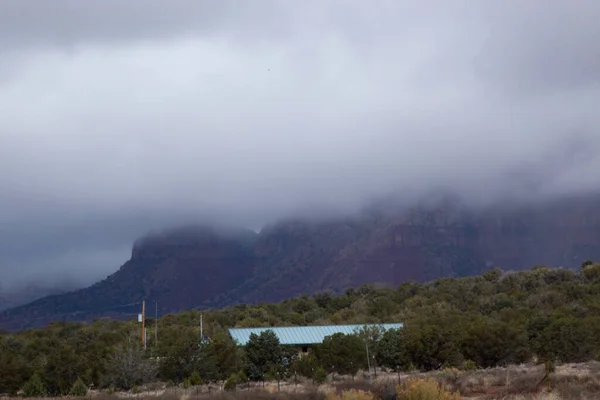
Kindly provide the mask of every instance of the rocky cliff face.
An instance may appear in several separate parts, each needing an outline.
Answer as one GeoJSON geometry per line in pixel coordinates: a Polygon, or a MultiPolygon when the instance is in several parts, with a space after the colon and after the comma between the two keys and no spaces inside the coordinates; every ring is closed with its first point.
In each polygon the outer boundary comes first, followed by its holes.
{"type": "MultiPolygon", "coordinates": [[[[302,293],[342,289],[367,283],[396,285],[408,279],[422,281],[441,277],[474,275],[494,266],[511,271],[538,265],[576,267],[585,259],[600,259],[600,197],[588,196],[532,205],[502,205],[474,210],[451,203],[440,203],[433,207],[421,207],[402,212],[370,212],[350,217],[318,222],[298,220],[285,221],[266,227],[258,234],[246,231],[217,231],[206,228],[185,228],[143,238],[134,245],[131,258],[115,274],[88,288],[66,294],[44,298],[27,305],[9,310],[0,316],[0,328],[35,326],[53,319],[83,319],[101,315],[127,315],[124,308],[115,313],[113,308],[143,300],[158,301],[161,313],[196,307],[215,307],[241,302],[277,301],[302,293]]],[[[137,305],[129,310],[133,316],[140,309],[137,305]]]]}
{"type": "MultiPolygon", "coordinates": [[[[284,222],[268,228],[259,237],[254,248],[258,261],[255,274],[247,281],[227,294],[216,304],[225,305],[234,302],[278,301],[293,295],[330,289],[335,291],[367,283],[395,285],[407,280],[428,280],[441,277],[474,275],[496,266],[509,270],[525,269],[541,264],[553,267],[577,267],[584,259],[600,259],[600,197],[590,196],[532,205],[501,205],[475,210],[465,208],[453,203],[439,204],[435,207],[417,208],[401,213],[378,213],[316,224],[298,221],[284,222]]],[[[206,304],[215,304],[212,298],[206,304]]]]}
{"type": "Polygon", "coordinates": [[[209,228],[198,227],[174,230],[146,237],[135,243],[131,258],[116,272],[105,279],[87,288],[56,296],[45,297],[26,305],[8,310],[0,314],[0,329],[19,329],[38,326],[53,320],[88,320],[98,316],[133,318],[139,313],[141,300],[147,300],[152,314],[156,300],[161,314],[174,312],[200,304],[207,298],[217,298],[220,294],[238,286],[252,276],[255,267],[252,246],[255,234],[244,231],[229,233],[219,232],[209,228]]]}

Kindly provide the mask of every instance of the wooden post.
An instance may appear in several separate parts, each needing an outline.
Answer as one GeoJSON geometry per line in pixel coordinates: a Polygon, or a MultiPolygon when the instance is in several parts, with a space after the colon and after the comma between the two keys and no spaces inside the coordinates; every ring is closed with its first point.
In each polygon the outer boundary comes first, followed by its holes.
{"type": "Polygon", "coordinates": [[[145,328],[145,301],[143,301],[142,304],[142,343],[144,346],[144,348],[146,343],[145,328]]]}

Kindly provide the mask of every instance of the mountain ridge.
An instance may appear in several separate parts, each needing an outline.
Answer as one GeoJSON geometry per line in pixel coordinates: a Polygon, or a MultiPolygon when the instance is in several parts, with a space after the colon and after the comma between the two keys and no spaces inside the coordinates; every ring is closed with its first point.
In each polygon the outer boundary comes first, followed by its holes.
{"type": "Polygon", "coordinates": [[[519,270],[542,264],[555,267],[577,267],[584,259],[600,259],[600,196],[581,196],[539,203],[502,204],[472,209],[452,200],[403,210],[374,209],[354,215],[321,220],[289,219],[265,226],[259,233],[250,230],[189,225],[147,235],[135,241],[130,258],[115,273],[87,288],[41,299],[0,313],[0,329],[18,329],[37,326],[53,320],[88,320],[98,317],[131,317],[139,312],[139,301],[157,302],[159,314],[175,312],[183,309],[225,307],[233,304],[280,301],[293,296],[329,290],[337,292],[366,283],[396,285],[408,280],[425,281],[441,277],[458,277],[478,274],[492,267],[519,270]]]}
{"type": "Polygon", "coordinates": [[[4,310],[27,304],[38,299],[56,294],[62,294],[76,289],[77,287],[74,283],[66,282],[61,285],[57,284],[50,286],[46,286],[39,284],[24,284],[16,286],[12,286],[8,289],[4,289],[0,288],[0,313],[4,310]]]}

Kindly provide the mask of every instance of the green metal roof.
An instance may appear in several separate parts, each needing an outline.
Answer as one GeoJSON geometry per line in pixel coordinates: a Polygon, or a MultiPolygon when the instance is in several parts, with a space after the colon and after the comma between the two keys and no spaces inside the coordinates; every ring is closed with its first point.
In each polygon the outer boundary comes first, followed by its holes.
{"type": "MultiPolygon", "coordinates": [[[[321,343],[325,337],[338,333],[349,334],[353,334],[356,329],[361,329],[366,324],[360,324],[356,325],[338,325],[316,326],[275,327],[245,328],[235,328],[229,329],[230,336],[242,346],[246,345],[252,333],[259,335],[262,331],[272,330],[278,338],[281,344],[288,345],[305,345],[321,343]]],[[[367,324],[367,326],[379,326],[385,330],[402,328],[403,323],[391,323],[389,324],[367,324]]]]}

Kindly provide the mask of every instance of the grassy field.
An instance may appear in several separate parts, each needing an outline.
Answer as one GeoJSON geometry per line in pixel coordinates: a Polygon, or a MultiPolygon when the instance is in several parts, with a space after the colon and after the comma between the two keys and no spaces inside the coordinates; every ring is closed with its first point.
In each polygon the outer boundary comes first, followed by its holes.
{"type": "Polygon", "coordinates": [[[545,367],[525,365],[463,372],[453,369],[424,373],[401,374],[378,372],[376,379],[363,373],[354,378],[342,376],[332,376],[326,384],[314,385],[309,381],[295,382],[276,382],[256,383],[240,386],[234,391],[224,391],[220,385],[213,384],[187,388],[166,388],[165,385],[158,384],[131,392],[110,393],[90,391],[86,397],[97,400],[150,399],[172,400],[219,399],[299,400],[312,399],[330,400],[339,399],[346,400],[391,399],[424,400],[467,399],[492,400],[498,399],[513,400],[577,400],[600,399],[600,361],[581,364],[569,364],[556,367],[555,371],[546,378],[545,367]],[[401,388],[408,383],[417,381],[422,382],[437,383],[443,392],[414,393],[402,392],[401,388]]]}

